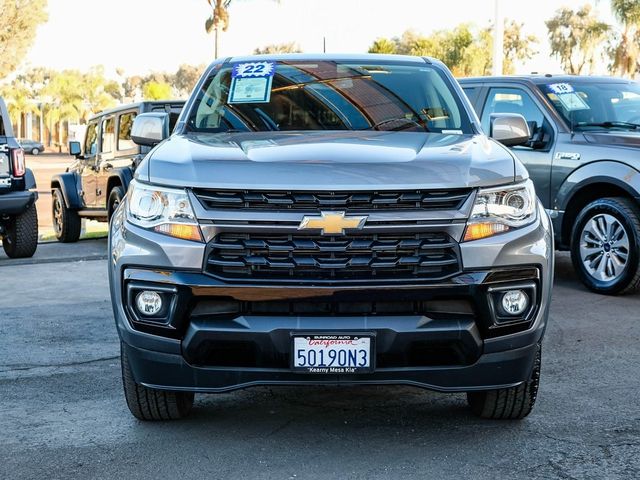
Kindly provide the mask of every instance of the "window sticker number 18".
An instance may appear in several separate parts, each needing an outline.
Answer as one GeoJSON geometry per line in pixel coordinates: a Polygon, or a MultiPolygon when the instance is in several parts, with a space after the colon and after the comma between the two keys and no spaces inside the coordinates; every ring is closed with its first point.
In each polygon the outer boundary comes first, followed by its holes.
{"type": "Polygon", "coordinates": [[[555,83],[557,84],[553,84],[549,85],[549,89],[554,93],[558,95],[573,93],[574,91],[573,87],[569,84],[565,83],[555,83]]]}

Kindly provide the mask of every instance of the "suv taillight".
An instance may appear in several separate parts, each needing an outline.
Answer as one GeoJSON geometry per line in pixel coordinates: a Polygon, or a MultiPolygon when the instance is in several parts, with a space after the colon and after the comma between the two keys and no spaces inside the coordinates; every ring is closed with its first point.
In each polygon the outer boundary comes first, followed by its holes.
{"type": "Polygon", "coordinates": [[[24,176],[26,172],[24,150],[22,149],[13,149],[12,152],[13,175],[16,177],[20,177],[24,176]]]}

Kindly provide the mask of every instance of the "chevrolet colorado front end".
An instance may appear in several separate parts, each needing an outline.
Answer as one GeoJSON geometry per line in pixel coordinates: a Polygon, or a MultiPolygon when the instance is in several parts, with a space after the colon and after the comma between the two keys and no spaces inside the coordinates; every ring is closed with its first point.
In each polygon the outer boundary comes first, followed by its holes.
{"type": "Polygon", "coordinates": [[[466,392],[472,411],[488,418],[524,418],[534,405],[539,381],[542,339],[547,321],[553,274],[553,237],[550,223],[521,164],[505,146],[529,140],[525,119],[516,115],[494,115],[495,140],[485,136],[463,92],[442,63],[428,58],[377,55],[333,56],[282,55],[223,59],[212,64],[201,78],[170,137],[165,114],[151,113],[137,117],[131,137],[140,144],[157,145],[140,164],[127,194],[110,224],[109,275],[113,307],[121,345],[124,392],[132,414],[143,420],[180,418],[191,410],[195,393],[215,393],[258,385],[359,384],[411,385],[446,392],[466,392]]]}

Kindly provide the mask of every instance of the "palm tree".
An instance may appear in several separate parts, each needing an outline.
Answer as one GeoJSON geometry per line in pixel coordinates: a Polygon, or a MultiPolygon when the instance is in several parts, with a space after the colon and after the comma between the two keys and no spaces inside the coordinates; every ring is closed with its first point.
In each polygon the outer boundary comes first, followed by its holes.
{"type": "MultiPolygon", "coordinates": [[[[208,3],[212,10],[210,17],[206,20],[205,25],[206,32],[209,33],[214,32],[214,55],[216,59],[218,58],[219,46],[219,37],[220,31],[225,32],[229,26],[229,16],[228,9],[233,0],[207,0],[208,3]]],[[[279,2],[279,0],[274,1],[279,2]]]]}
{"type": "Polygon", "coordinates": [[[640,24],[640,0],[611,0],[611,7],[615,16],[624,28],[619,44],[613,49],[613,66],[616,73],[623,76],[635,76],[638,69],[638,62],[640,59],[640,48],[638,45],[640,38],[639,30],[640,24]]]}
{"type": "Polygon", "coordinates": [[[205,25],[206,32],[209,33],[214,32],[214,57],[218,59],[218,52],[219,36],[220,30],[225,31],[228,29],[229,23],[228,7],[230,6],[232,0],[206,0],[212,9],[212,15],[206,20],[205,25]]]}
{"type": "Polygon", "coordinates": [[[12,123],[16,126],[16,133],[18,137],[22,137],[22,120],[25,113],[38,113],[38,108],[37,104],[33,98],[29,89],[21,82],[15,81],[3,89],[2,95],[7,102],[9,108],[9,112],[12,123]]]}

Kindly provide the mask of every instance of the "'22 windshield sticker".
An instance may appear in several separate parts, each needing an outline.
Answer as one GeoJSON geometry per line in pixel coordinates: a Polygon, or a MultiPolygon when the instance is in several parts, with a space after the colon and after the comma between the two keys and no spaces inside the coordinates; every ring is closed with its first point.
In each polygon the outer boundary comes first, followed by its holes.
{"type": "Polygon", "coordinates": [[[260,62],[238,63],[233,66],[232,74],[232,78],[249,78],[270,77],[274,75],[275,71],[275,66],[274,62],[268,62],[260,62]]]}

